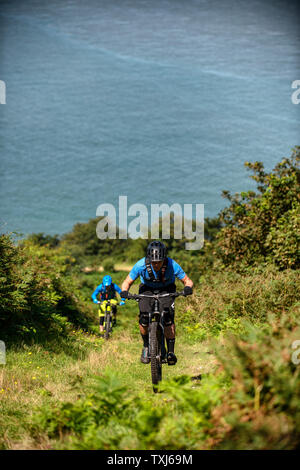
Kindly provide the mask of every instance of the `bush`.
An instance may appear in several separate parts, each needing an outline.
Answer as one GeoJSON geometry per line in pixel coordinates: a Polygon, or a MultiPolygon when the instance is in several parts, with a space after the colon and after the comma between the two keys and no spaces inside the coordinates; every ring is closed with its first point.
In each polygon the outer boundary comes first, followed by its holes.
{"type": "MultiPolygon", "coordinates": [[[[222,273],[214,272],[208,274],[202,278],[200,286],[192,297],[187,298],[184,310],[176,308],[176,320],[178,325],[188,332],[191,338],[196,337],[200,340],[213,336],[218,336],[223,332],[236,329],[239,333],[244,328],[239,320],[247,319],[254,324],[262,324],[266,322],[269,314],[273,314],[278,318],[300,301],[299,285],[300,279],[299,270],[286,270],[280,273],[273,266],[255,270],[251,268],[247,274],[232,272],[226,272],[222,273]]],[[[180,304],[178,300],[178,308],[180,304]]]]}
{"type": "Polygon", "coordinates": [[[299,231],[300,195],[300,170],[299,166],[300,154],[300,147],[295,147],[290,159],[284,159],[269,173],[265,173],[263,164],[259,162],[251,163],[245,163],[247,167],[254,172],[253,178],[257,183],[258,194],[252,191],[243,192],[232,197],[228,191],[224,191],[223,195],[230,201],[230,206],[221,212],[220,218],[224,226],[218,234],[217,253],[225,266],[235,267],[236,269],[265,262],[273,263],[281,269],[292,268],[297,268],[300,264],[299,244],[300,240],[299,231]]]}
{"type": "Polygon", "coordinates": [[[66,334],[66,329],[61,327],[57,319],[57,315],[63,316],[72,324],[87,328],[89,324],[89,312],[82,302],[80,293],[73,278],[68,275],[73,260],[63,254],[58,250],[50,249],[45,246],[38,246],[28,240],[18,246],[14,245],[10,235],[0,235],[0,253],[1,257],[0,272],[0,313],[1,337],[7,341],[14,339],[38,339],[42,336],[46,337],[55,332],[66,334]]]}
{"type": "Polygon", "coordinates": [[[114,262],[113,258],[107,258],[103,261],[103,265],[104,273],[109,272],[113,273],[115,271],[114,268],[114,262]]]}
{"type": "Polygon", "coordinates": [[[79,223],[75,224],[71,232],[65,234],[62,238],[61,244],[65,250],[67,252],[76,258],[79,263],[82,264],[86,263],[87,259],[92,259],[97,262],[98,259],[103,259],[113,256],[115,260],[119,259],[126,251],[128,240],[118,239],[119,228],[117,228],[117,239],[109,239],[101,240],[97,237],[96,230],[97,224],[101,218],[95,218],[86,223],[79,223]]]}
{"type": "Polygon", "coordinates": [[[210,445],[222,449],[297,449],[300,445],[300,368],[292,360],[292,345],[294,341],[300,338],[299,304],[293,307],[289,313],[285,313],[279,318],[268,316],[268,322],[260,329],[255,328],[249,322],[243,335],[239,338],[234,337],[227,341],[223,347],[217,346],[217,356],[225,371],[232,381],[232,386],[224,397],[223,404],[217,407],[213,413],[210,445]]]}
{"type": "Polygon", "coordinates": [[[38,234],[33,233],[27,237],[28,240],[37,245],[42,246],[46,246],[50,248],[54,248],[58,246],[60,242],[60,239],[58,235],[50,236],[52,235],[47,235],[43,233],[36,233],[38,234]]]}

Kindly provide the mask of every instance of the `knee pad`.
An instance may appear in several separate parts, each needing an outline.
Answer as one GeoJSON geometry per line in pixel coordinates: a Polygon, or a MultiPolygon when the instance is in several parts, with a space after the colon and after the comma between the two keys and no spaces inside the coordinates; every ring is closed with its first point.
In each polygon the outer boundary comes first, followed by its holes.
{"type": "Polygon", "coordinates": [[[139,316],[139,324],[142,326],[148,326],[149,324],[149,315],[146,313],[141,313],[139,316]]]}
{"type": "Polygon", "coordinates": [[[167,326],[172,326],[170,325],[174,324],[174,312],[171,308],[169,309],[165,309],[164,312],[164,325],[167,326]]]}

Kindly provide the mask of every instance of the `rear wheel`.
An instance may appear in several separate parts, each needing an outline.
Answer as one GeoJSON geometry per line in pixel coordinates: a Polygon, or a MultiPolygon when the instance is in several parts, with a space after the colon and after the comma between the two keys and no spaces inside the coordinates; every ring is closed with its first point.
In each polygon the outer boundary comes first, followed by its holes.
{"type": "Polygon", "coordinates": [[[162,379],[162,374],[161,351],[161,330],[159,324],[156,322],[152,322],[149,328],[149,337],[150,335],[149,341],[150,351],[151,371],[153,390],[156,394],[157,390],[157,386],[162,379]]]}
{"type": "Polygon", "coordinates": [[[105,339],[108,340],[109,338],[109,336],[111,328],[111,318],[110,313],[107,313],[105,317],[105,339]]]}

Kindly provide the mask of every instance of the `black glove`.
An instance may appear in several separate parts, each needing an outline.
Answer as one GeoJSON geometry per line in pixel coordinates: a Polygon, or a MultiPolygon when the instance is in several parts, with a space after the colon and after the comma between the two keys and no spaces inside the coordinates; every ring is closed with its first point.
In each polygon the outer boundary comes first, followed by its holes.
{"type": "Polygon", "coordinates": [[[127,299],[128,297],[128,291],[121,291],[120,296],[122,299],[127,299]]]}
{"type": "Polygon", "coordinates": [[[184,294],[185,296],[190,295],[193,293],[193,288],[189,286],[185,286],[184,289],[184,294]]]}

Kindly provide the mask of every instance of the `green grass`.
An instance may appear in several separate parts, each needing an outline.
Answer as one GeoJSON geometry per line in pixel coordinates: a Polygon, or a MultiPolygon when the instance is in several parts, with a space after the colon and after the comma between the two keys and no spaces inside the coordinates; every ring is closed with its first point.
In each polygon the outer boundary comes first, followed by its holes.
{"type": "MultiPolygon", "coordinates": [[[[158,407],[169,402],[168,394],[153,394],[149,365],[141,364],[139,359],[142,345],[138,325],[138,308],[136,302],[127,302],[125,306],[118,308],[118,324],[108,342],[102,341],[98,336],[74,329],[65,340],[64,348],[61,347],[61,339],[40,345],[35,344],[14,346],[7,351],[7,364],[0,369],[0,424],[1,446],[8,449],[25,448],[45,449],[61,445],[61,438],[49,439],[47,433],[40,431],[32,435],[32,422],[37,414],[48,406],[52,408],[64,402],[76,403],[82,397],[88,394],[93,386],[96,377],[103,377],[108,372],[116,373],[120,384],[126,387],[128,397],[139,397],[150,407],[158,407]]],[[[185,340],[185,334],[179,330],[176,346],[178,361],[176,367],[163,366],[163,378],[168,381],[181,375],[198,376],[214,367],[214,360],[211,354],[207,354],[208,346],[204,343],[188,344],[185,340]]],[[[122,272],[113,276],[117,283],[125,276],[122,272]]],[[[93,283],[98,282],[95,275],[89,275],[93,283]]],[[[177,306],[181,309],[184,301],[179,301],[177,306]]],[[[95,305],[95,318],[97,318],[97,309],[95,305]]],[[[86,289],[86,294],[90,294],[90,289],[86,289]]]]}
{"type": "MultiPolygon", "coordinates": [[[[107,343],[97,335],[73,328],[65,337],[59,336],[41,344],[22,344],[9,346],[7,353],[7,364],[0,369],[0,446],[4,449],[182,449],[241,448],[247,449],[296,448],[300,441],[299,368],[291,363],[289,349],[293,340],[299,339],[300,325],[296,291],[297,273],[287,271],[283,273],[254,273],[248,276],[226,273],[204,278],[193,298],[179,298],[176,302],[176,351],[178,362],[175,367],[163,366],[163,381],[157,394],[153,393],[149,365],[141,364],[139,359],[142,345],[138,325],[138,306],[133,300],[118,308],[118,324],[107,343]],[[254,310],[250,300],[256,290],[254,310]]],[[[78,276],[84,301],[89,305],[91,292],[100,281],[98,274],[80,274],[78,276]]],[[[113,273],[113,280],[120,285],[126,273],[113,273]]],[[[90,305],[95,317],[95,332],[97,319],[97,306],[90,305]]]]}

